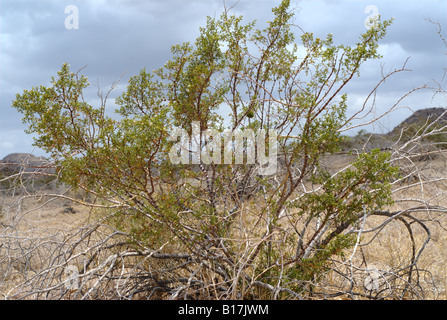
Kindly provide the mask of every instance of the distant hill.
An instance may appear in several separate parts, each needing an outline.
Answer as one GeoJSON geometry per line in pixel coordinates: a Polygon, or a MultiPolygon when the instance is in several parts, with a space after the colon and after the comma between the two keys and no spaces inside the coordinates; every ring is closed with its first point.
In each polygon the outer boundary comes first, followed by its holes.
{"type": "Polygon", "coordinates": [[[410,116],[393,129],[388,135],[394,135],[399,133],[399,135],[402,130],[406,130],[411,127],[418,129],[424,125],[433,122],[439,118],[438,123],[441,124],[447,124],[447,109],[443,108],[428,108],[426,109],[421,109],[416,111],[410,116]]]}
{"type": "MultiPolygon", "coordinates": [[[[420,128],[437,120],[438,123],[432,128],[447,124],[447,109],[443,108],[425,108],[416,111],[389,132],[384,134],[362,132],[353,137],[346,137],[348,141],[344,143],[342,149],[345,151],[357,149],[367,151],[375,148],[384,149],[389,148],[397,141],[405,142],[412,138],[416,134],[420,128]]],[[[447,142],[447,134],[440,134],[428,137],[424,141],[429,144],[431,142],[447,142]]],[[[444,143],[442,147],[447,147],[444,143]]]]}
{"type": "Polygon", "coordinates": [[[20,189],[24,187],[29,191],[35,191],[45,189],[53,188],[56,186],[55,177],[49,174],[55,173],[55,169],[51,165],[48,159],[42,157],[38,157],[28,153],[12,153],[3,158],[0,162],[0,194],[14,194],[18,188],[20,189]],[[21,173],[20,178],[16,176],[17,173],[21,173]]]}
{"type": "Polygon", "coordinates": [[[47,172],[52,171],[48,168],[49,162],[46,158],[42,157],[38,157],[28,153],[12,153],[3,158],[0,162],[0,172],[5,175],[13,173],[22,172],[28,173],[39,172],[47,172]]]}

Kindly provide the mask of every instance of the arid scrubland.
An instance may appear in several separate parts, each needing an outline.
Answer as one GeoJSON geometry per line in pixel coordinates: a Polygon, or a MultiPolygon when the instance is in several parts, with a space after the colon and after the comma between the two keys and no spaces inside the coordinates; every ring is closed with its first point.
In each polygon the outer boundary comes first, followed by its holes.
{"type": "Polygon", "coordinates": [[[441,107],[418,112],[386,135],[361,131],[354,137],[345,136],[346,131],[361,129],[400,109],[412,93],[423,89],[445,98],[446,90],[439,84],[422,84],[400,97],[380,115],[375,108],[379,88],[390,78],[408,71],[405,59],[401,67],[382,74],[359,109],[349,113],[347,85],[358,77],[365,61],[380,59],[379,45],[393,21],[376,19],[352,47],[335,43],[332,33],[321,39],[296,27],[289,1],[284,0],[272,10],[272,18],[262,30],[225,10],[219,18],[208,17],[195,42],[172,46],[172,58],[163,67],[150,73],[144,69],[130,79],[126,90],[115,100],[117,117],[110,117],[106,111],[107,94],[98,93],[102,105],[95,107],[84,100],[83,90],[89,86],[88,78],[64,63],[49,87],[41,86],[17,94],[12,106],[22,113],[29,132],[35,135],[34,145],[51,155],[48,161],[41,159],[18,163],[2,162],[0,234],[0,293],[4,299],[391,299],[446,299],[446,177],[447,110],[441,107]],[[220,115],[222,105],[227,106],[229,125],[220,115]],[[306,53],[299,57],[298,41],[306,53]],[[234,141],[225,138],[236,133],[234,141]]]}
{"type": "MultiPolygon", "coordinates": [[[[127,234],[114,228],[126,222],[116,220],[110,210],[95,202],[93,196],[86,197],[85,192],[75,192],[61,184],[57,186],[54,181],[33,189],[27,180],[7,190],[2,190],[2,202],[0,262],[1,273],[0,288],[3,299],[85,299],[148,298],[148,293],[152,293],[152,298],[164,299],[170,296],[165,291],[170,281],[193,287],[194,279],[181,265],[194,264],[185,257],[156,256],[157,250],[148,255],[131,249],[132,245],[127,234]],[[162,288],[158,292],[156,282],[162,288]]],[[[396,203],[382,210],[384,215],[373,215],[360,219],[361,226],[355,231],[360,233],[355,246],[332,259],[325,271],[311,282],[313,287],[308,293],[308,299],[361,299],[365,298],[392,299],[447,299],[447,275],[445,269],[447,261],[447,198],[445,152],[434,152],[431,157],[422,157],[412,163],[412,176],[403,175],[393,183],[393,197],[396,203]]],[[[243,256],[253,250],[255,241],[260,241],[259,232],[263,227],[257,212],[260,208],[261,196],[254,196],[244,201],[244,215],[239,215],[231,234],[234,239],[235,250],[240,250],[243,256]]],[[[285,243],[287,235],[293,229],[302,229],[304,222],[290,210],[284,211],[276,226],[286,231],[272,236],[268,245],[291,249],[285,243]]],[[[325,162],[334,173],[348,166],[354,156],[341,154],[328,157],[325,162]]],[[[210,296],[205,296],[202,288],[198,299],[219,298],[219,275],[209,273],[206,277],[211,281],[206,290],[210,296]]],[[[252,293],[259,298],[272,298],[271,293],[256,290],[252,293]]],[[[306,191],[320,188],[307,180],[306,191]]],[[[317,228],[318,221],[309,222],[309,228],[317,228]]],[[[164,239],[168,247],[170,239],[164,239]]]]}

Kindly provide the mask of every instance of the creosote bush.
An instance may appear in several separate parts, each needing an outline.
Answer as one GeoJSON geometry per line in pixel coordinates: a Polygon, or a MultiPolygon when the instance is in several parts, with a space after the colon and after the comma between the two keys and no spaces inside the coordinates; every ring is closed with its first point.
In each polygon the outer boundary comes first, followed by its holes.
{"type": "MultiPolygon", "coordinates": [[[[93,292],[84,282],[79,298],[116,298],[151,297],[179,299],[259,299],[298,299],[318,296],[360,295],[368,297],[343,267],[359,242],[363,219],[377,213],[384,214],[393,201],[392,189],[398,170],[392,159],[396,154],[375,149],[357,155],[356,160],[335,174],[327,172],[321,165],[322,159],[339,151],[344,142],[341,132],[354,119],[347,117],[346,85],[358,77],[361,65],[366,61],[380,58],[378,46],[392,20],[383,20],[360,36],[355,46],[335,45],[331,33],[321,40],[309,32],[295,33],[290,2],[285,0],[273,10],[273,18],[263,30],[257,30],[255,21],[247,23],[226,11],[218,18],[209,18],[194,43],[184,43],[172,47],[172,58],[161,68],[150,73],[145,70],[130,78],[126,91],[117,99],[117,117],[106,116],[105,105],[93,106],[84,100],[83,91],[89,85],[87,77],[71,71],[69,64],[64,64],[49,86],[38,86],[17,95],[12,106],[23,114],[23,121],[29,125],[28,133],[36,134],[35,145],[48,153],[58,169],[58,175],[65,184],[91,192],[109,216],[104,222],[120,237],[115,244],[113,236],[90,250],[89,263],[106,255],[104,264],[85,263],[80,274],[88,274],[95,264],[95,274],[102,273],[93,292]],[[260,162],[237,164],[210,163],[205,165],[173,164],[168,156],[176,142],[169,137],[174,128],[182,128],[191,136],[194,122],[199,124],[200,132],[210,129],[235,131],[240,130],[267,131],[266,144],[273,133],[277,134],[278,171],[271,175],[258,175],[260,162]],[[322,285],[330,272],[337,273],[347,281],[333,292],[322,285]],[[298,41],[305,49],[305,56],[298,56],[298,41]],[[117,290],[104,290],[107,285],[117,290]]],[[[66,293],[55,292],[48,286],[45,290],[66,299],[66,293]]],[[[405,291],[410,296],[415,289],[410,287],[405,291]]],[[[200,140],[199,150],[207,146],[200,140]]]]}

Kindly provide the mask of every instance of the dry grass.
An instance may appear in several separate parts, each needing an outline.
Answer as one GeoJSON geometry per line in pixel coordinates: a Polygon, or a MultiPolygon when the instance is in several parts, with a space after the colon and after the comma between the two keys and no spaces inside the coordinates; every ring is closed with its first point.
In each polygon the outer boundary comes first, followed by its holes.
{"type": "MultiPolygon", "coordinates": [[[[3,248],[0,247],[0,267],[7,276],[0,280],[0,294],[6,296],[18,286],[48,264],[47,258],[54,258],[54,254],[50,252],[57,241],[64,242],[64,247],[68,247],[82,236],[75,232],[99,216],[92,216],[92,210],[63,198],[57,198],[24,194],[11,197],[3,196],[3,214],[0,218],[0,234],[6,234],[7,227],[13,225],[14,229],[15,238],[9,240],[17,242],[17,249],[13,256],[1,256],[3,248]],[[21,253],[24,248],[30,248],[38,242],[40,246],[31,260],[21,253]],[[51,245],[45,245],[46,238],[51,245]],[[77,236],[70,237],[71,233],[77,236]]],[[[418,250],[423,246],[427,236],[422,227],[413,226],[414,247],[410,240],[408,231],[399,220],[394,220],[386,225],[379,234],[369,233],[362,235],[362,243],[370,243],[357,249],[355,260],[359,266],[362,259],[382,270],[396,270],[408,263],[412,256],[414,248],[418,250]]],[[[415,215],[430,227],[431,237],[420,257],[418,265],[420,271],[421,283],[425,287],[426,299],[447,299],[447,215],[443,213],[419,210],[415,215]]],[[[423,183],[431,179],[447,178],[446,154],[432,160],[412,163],[418,170],[419,176],[410,181],[399,182],[394,185],[396,203],[388,210],[395,211],[408,209],[415,206],[434,205],[447,207],[447,190],[445,182],[423,183]]],[[[237,218],[233,236],[241,240],[237,249],[243,254],[251,248],[247,241],[255,242],[259,224],[265,224],[264,218],[257,216],[259,201],[252,198],[247,201],[243,210],[245,214],[237,218]]],[[[341,169],[350,160],[344,156],[328,158],[324,163],[334,171],[341,169]]],[[[333,273],[329,273],[323,281],[330,287],[342,286],[344,280],[333,273]]],[[[386,217],[369,217],[365,224],[364,231],[373,228],[385,221],[386,217]]],[[[359,292],[366,289],[362,287],[365,274],[359,271],[356,275],[359,292]]],[[[143,261],[138,268],[153,269],[157,266],[143,261]]],[[[283,223],[299,223],[291,220],[285,214],[283,223]]],[[[80,266],[85,262],[85,257],[77,260],[80,266]]],[[[104,238],[108,231],[104,231],[104,238]]]]}

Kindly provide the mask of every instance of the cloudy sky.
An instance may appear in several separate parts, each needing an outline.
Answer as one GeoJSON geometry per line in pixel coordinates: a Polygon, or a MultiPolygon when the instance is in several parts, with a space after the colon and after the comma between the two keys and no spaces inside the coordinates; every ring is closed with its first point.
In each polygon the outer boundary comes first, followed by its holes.
{"type": "MultiPolygon", "coordinates": [[[[87,66],[82,72],[88,76],[92,87],[87,93],[87,99],[90,104],[98,103],[96,83],[106,92],[112,83],[122,77],[111,98],[118,96],[124,91],[128,78],[144,67],[148,70],[159,69],[170,57],[170,47],[175,44],[194,40],[198,34],[198,28],[204,25],[207,16],[219,16],[223,9],[224,0],[66,0],[0,0],[0,151],[0,159],[12,152],[31,152],[37,155],[44,155],[42,151],[32,148],[32,138],[23,132],[26,127],[21,121],[21,115],[10,106],[16,94],[37,85],[48,85],[63,63],[68,62],[74,71],[87,66]],[[78,25],[75,29],[76,13],[72,8],[77,9],[78,25]]],[[[377,12],[384,18],[395,18],[385,39],[381,42],[380,51],[384,56],[383,61],[366,64],[362,70],[362,76],[350,85],[348,93],[351,112],[355,112],[366,95],[380,78],[382,64],[384,72],[399,68],[409,58],[407,67],[413,71],[399,74],[385,83],[378,92],[376,101],[377,113],[395,103],[400,96],[415,87],[435,81],[445,85],[444,70],[447,66],[446,48],[437,34],[438,27],[427,21],[427,18],[440,23],[445,36],[447,33],[447,0],[386,0],[382,1],[374,0],[291,0],[296,11],[295,24],[305,31],[309,31],[321,37],[333,32],[335,43],[354,44],[365,30],[365,19],[377,12]]],[[[446,107],[445,99],[438,95],[432,100],[432,92],[420,91],[403,101],[400,109],[391,116],[384,118],[374,130],[389,130],[411,114],[411,110],[432,107],[446,107]]],[[[236,14],[242,14],[247,21],[257,20],[259,28],[272,17],[271,8],[280,2],[271,0],[240,0],[232,11],[236,14]]],[[[234,0],[225,0],[228,7],[238,2],[234,0]]]]}

